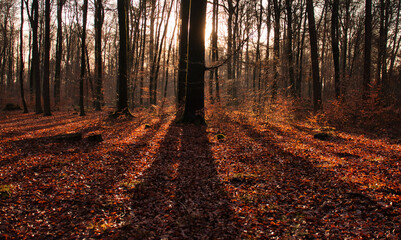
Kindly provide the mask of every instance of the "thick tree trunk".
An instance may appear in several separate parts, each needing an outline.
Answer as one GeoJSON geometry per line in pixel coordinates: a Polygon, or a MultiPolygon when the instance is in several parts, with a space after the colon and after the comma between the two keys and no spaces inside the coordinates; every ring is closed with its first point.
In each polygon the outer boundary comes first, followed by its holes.
{"type": "Polygon", "coordinates": [[[205,36],[206,14],[206,7],[207,3],[206,0],[199,0],[195,1],[192,1],[190,17],[189,37],[188,42],[189,46],[188,57],[189,64],[188,65],[187,88],[185,107],[184,113],[182,121],[185,122],[201,124],[205,124],[204,113],[204,84],[205,62],[205,36]]]}
{"type": "Polygon", "coordinates": [[[119,45],[119,57],[118,80],[118,87],[117,92],[118,90],[117,110],[116,112],[120,113],[129,114],[128,107],[128,64],[127,60],[128,60],[127,54],[128,46],[128,23],[127,0],[118,0],[118,9],[119,31],[119,36],[120,40],[119,45]]]}
{"type": "Polygon", "coordinates": [[[307,0],[307,4],[306,7],[308,15],[309,33],[310,37],[311,57],[312,66],[313,88],[313,104],[315,112],[321,109],[322,107],[321,89],[321,85],[319,75],[318,49],[317,40],[317,34],[315,24],[314,11],[313,4],[313,0],[307,0]]]}
{"type": "Polygon", "coordinates": [[[185,99],[187,83],[188,53],[188,28],[189,18],[190,8],[189,10],[190,3],[189,5],[190,0],[181,0],[180,18],[181,18],[180,36],[179,47],[179,69],[178,78],[177,101],[179,113],[179,116],[181,111],[185,104],[185,99]]]}

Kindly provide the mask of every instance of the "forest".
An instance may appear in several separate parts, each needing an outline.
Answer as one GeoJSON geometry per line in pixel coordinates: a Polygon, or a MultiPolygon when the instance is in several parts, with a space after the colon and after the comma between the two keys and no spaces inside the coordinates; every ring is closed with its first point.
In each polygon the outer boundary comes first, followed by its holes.
{"type": "Polygon", "coordinates": [[[401,0],[120,0],[0,0],[0,239],[401,239],[401,30],[401,0]]]}

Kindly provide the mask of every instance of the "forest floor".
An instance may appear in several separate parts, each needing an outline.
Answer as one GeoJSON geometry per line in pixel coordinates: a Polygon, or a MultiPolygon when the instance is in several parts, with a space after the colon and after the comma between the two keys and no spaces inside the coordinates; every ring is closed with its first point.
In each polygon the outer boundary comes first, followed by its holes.
{"type": "Polygon", "coordinates": [[[401,239],[401,141],[380,135],[339,130],[310,121],[267,118],[261,119],[243,111],[232,111],[210,108],[207,113],[207,126],[182,125],[175,123],[173,113],[155,114],[145,110],[135,112],[132,119],[110,119],[106,112],[91,112],[83,118],[70,111],[54,112],[52,117],[14,112],[0,112],[0,238],[7,239],[129,239],[365,239],[401,239]],[[83,140],[61,140],[52,136],[78,132],[83,134],[83,140]],[[101,134],[105,141],[99,142],[86,138],[93,134],[101,134]],[[325,141],[314,138],[314,134],[324,131],[328,137],[325,141]]]}

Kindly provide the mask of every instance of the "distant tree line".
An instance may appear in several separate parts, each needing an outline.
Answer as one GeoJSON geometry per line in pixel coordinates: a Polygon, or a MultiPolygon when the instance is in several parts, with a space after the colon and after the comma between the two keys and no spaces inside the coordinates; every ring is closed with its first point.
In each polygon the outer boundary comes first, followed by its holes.
{"type": "Polygon", "coordinates": [[[232,105],[251,100],[256,104],[267,104],[276,100],[278,96],[309,100],[315,111],[320,110],[328,100],[346,101],[356,95],[368,100],[373,94],[387,103],[398,103],[401,99],[400,23],[401,1],[379,0],[333,0],[327,1],[297,0],[214,0],[210,1],[174,0],[159,1],[155,0],[93,0],[44,0],[1,0],[0,6],[0,103],[4,105],[11,101],[20,102],[26,111],[30,110],[50,116],[52,110],[68,106],[77,106],[82,116],[87,109],[101,110],[104,105],[114,106],[120,111],[142,106],[163,105],[168,102],[177,104],[180,114],[195,119],[203,116],[204,100],[232,105]]]}

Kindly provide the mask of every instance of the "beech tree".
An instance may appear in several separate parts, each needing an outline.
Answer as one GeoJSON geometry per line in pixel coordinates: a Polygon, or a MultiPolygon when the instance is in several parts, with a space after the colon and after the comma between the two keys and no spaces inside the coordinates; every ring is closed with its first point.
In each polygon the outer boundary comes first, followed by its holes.
{"type": "Polygon", "coordinates": [[[335,92],[336,97],[337,99],[340,95],[340,63],[339,54],[340,56],[339,49],[339,31],[338,22],[339,0],[333,0],[332,5],[331,31],[332,43],[333,60],[335,73],[334,72],[335,92]]]}
{"type": "Polygon", "coordinates": [[[370,0],[366,0],[365,7],[365,33],[364,54],[364,61],[363,82],[363,93],[362,95],[365,100],[368,97],[370,80],[371,74],[371,54],[372,32],[372,15],[371,11],[372,5],[372,1],[370,0]]]}
{"type": "Polygon", "coordinates": [[[187,66],[188,62],[187,58],[188,52],[187,53],[188,47],[188,30],[189,18],[190,8],[189,10],[190,3],[189,5],[190,0],[181,0],[180,13],[181,24],[180,29],[179,53],[179,67],[178,80],[177,99],[177,103],[179,111],[183,108],[185,104],[185,100],[187,81],[187,66]]]}
{"type": "Polygon", "coordinates": [[[118,12],[119,39],[119,51],[118,70],[117,93],[117,107],[116,114],[126,114],[130,115],[128,108],[128,60],[127,56],[128,46],[128,8],[126,0],[118,0],[117,4],[118,12]]]}
{"type": "Polygon", "coordinates": [[[310,39],[311,55],[312,68],[313,84],[313,106],[315,111],[317,111],[321,109],[322,108],[321,87],[320,79],[319,74],[319,66],[317,38],[317,34],[315,25],[315,21],[313,4],[313,0],[307,0],[306,8],[308,15],[309,35],[310,39]]]}
{"type": "Polygon", "coordinates": [[[33,0],[31,6],[32,12],[29,12],[28,2],[26,2],[27,6],[27,13],[30,21],[30,25],[32,30],[32,64],[31,68],[34,85],[35,93],[35,113],[38,114],[43,113],[41,97],[41,91],[40,68],[40,58],[38,46],[38,35],[39,13],[39,7],[38,0],[33,0]]]}
{"type": "Polygon", "coordinates": [[[61,64],[63,52],[63,34],[62,17],[63,7],[66,1],[67,0],[57,0],[57,33],[56,40],[57,38],[56,47],[55,71],[54,82],[54,100],[57,106],[60,102],[60,97],[61,75],[61,64]]]}
{"type": "Polygon", "coordinates": [[[80,92],[79,96],[80,116],[85,116],[84,101],[84,81],[86,77],[86,32],[88,4],[88,0],[84,0],[83,7],[82,5],[83,13],[83,17],[82,21],[83,21],[81,37],[81,66],[80,77],[79,86],[80,92]]]}
{"type": "Polygon", "coordinates": [[[20,6],[21,6],[20,10],[21,16],[20,14],[21,19],[20,34],[20,68],[19,72],[20,88],[20,94],[23,106],[23,111],[24,113],[28,113],[28,110],[25,98],[24,87],[24,38],[23,34],[24,24],[24,1],[21,1],[20,6]]]}
{"type": "Polygon", "coordinates": [[[102,28],[104,20],[104,9],[103,5],[102,0],[96,0],[95,3],[95,95],[94,104],[95,110],[100,111],[103,103],[103,70],[102,49],[102,28]]]}
{"type": "Polygon", "coordinates": [[[207,0],[199,0],[197,1],[192,1],[190,11],[188,42],[188,54],[187,85],[185,107],[184,113],[182,118],[182,122],[205,124],[204,105],[204,85],[205,63],[205,37],[206,15],[206,10],[207,0]]]}
{"type": "Polygon", "coordinates": [[[45,3],[45,30],[44,51],[45,51],[44,56],[44,66],[43,89],[44,111],[44,115],[46,116],[50,116],[51,114],[50,103],[50,89],[49,83],[50,79],[50,49],[51,45],[50,38],[50,10],[51,12],[50,0],[46,0],[45,3]]]}

